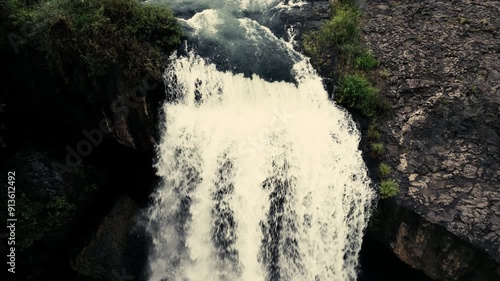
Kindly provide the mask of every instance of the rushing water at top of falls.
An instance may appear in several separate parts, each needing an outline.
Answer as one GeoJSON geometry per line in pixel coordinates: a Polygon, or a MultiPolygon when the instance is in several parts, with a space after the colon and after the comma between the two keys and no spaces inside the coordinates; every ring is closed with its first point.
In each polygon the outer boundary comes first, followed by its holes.
{"type": "MultiPolygon", "coordinates": [[[[197,1],[201,10],[185,21],[190,27],[192,38],[211,38],[223,45],[239,44],[239,48],[250,48],[236,52],[230,45],[223,57],[232,64],[245,51],[260,59],[245,72],[239,72],[234,69],[221,69],[213,57],[202,57],[199,50],[182,55],[174,55],[165,75],[168,92],[177,101],[164,104],[165,117],[162,140],[158,147],[157,173],[164,179],[154,195],[154,202],[148,211],[147,229],[152,241],[148,262],[148,279],[152,281],[289,281],[355,281],[357,274],[358,257],[373,195],[358,145],[360,137],[355,125],[348,113],[330,101],[320,79],[312,69],[307,59],[294,51],[290,43],[277,37],[257,20],[247,18],[243,12],[251,6],[262,10],[283,9],[291,6],[271,0],[219,1],[221,2],[197,1]],[[262,68],[275,68],[268,56],[273,53],[283,57],[289,67],[284,69],[294,82],[266,77],[262,68]],[[224,33],[236,37],[232,42],[212,38],[224,33]]],[[[186,8],[180,4],[196,3],[188,0],[173,1],[175,9],[186,8]]]]}

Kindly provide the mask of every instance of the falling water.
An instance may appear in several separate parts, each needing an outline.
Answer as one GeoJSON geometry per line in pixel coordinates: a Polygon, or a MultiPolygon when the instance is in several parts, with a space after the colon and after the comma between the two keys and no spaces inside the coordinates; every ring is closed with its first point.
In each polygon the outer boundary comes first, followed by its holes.
{"type": "MultiPolygon", "coordinates": [[[[221,67],[213,56],[203,57],[199,48],[184,55],[173,55],[172,63],[164,75],[169,93],[177,101],[164,104],[163,136],[158,148],[157,170],[163,181],[154,196],[154,204],[148,209],[149,222],[147,226],[152,242],[148,265],[148,279],[154,281],[264,281],[295,280],[299,281],[356,280],[359,253],[373,195],[358,145],[360,136],[349,114],[330,101],[320,79],[312,69],[307,59],[294,51],[290,42],[279,38],[256,20],[220,11],[221,5],[210,6],[208,1],[200,1],[203,10],[184,20],[192,32],[190,42],[206,42],[207,38],[225,48],[223,61],[235,62],[242,53],[233,48],[252,48],[243,51],[257,57],[259,62],[243,71],[221,67]],[[273,68],[268,59],[269,53],[282,56],[290,79],[265,74],[264,67],[273,68]],[[239,36],[220,37],[229,28],[239,36]]],[[[277,1],[246,1],[239,3],[242,12],[253,2],[258,2],[269,10],[291,7],[277,1]]]]}

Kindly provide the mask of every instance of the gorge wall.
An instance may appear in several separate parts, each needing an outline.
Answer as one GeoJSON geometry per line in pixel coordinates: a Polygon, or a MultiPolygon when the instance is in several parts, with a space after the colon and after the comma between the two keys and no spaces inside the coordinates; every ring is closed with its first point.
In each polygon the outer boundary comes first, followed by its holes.
{"type": "Polygon", "coordinates": [[[363,29],[366,43],[390,74],[382,92],[392,106],[392,115],[382,120],[386,148],[385,161],[392,165],[402,190],[392,203],[383,203],[381,217],[383,221],[376,234],[405,262],[439,280],[500,280],[500,83],[500,1],[370,1],[365,8],[363,29]]]}

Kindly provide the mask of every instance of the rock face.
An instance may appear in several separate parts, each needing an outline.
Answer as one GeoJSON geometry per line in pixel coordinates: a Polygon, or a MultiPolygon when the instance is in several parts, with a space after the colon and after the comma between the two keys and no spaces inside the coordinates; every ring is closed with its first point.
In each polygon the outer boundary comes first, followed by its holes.
{"type": "MultiPolygon", "coordinates": [[[[55,268],[60,268],[64,271],[65,256],[67,252],[68,237],[75,224],[75,218],[81,215],[98,187],[104,181],[104,175],[92,166],[88,165],[81,165],[62,175],[55,172],[51,165],[53,161],[60,161],[56,154],[30,145],[28,148],[24,147],[11,157],[7,164],[9,171],[15,171],[15,215],[17,220],[16,227],[17,233],[23,233],[16,238],[16,255],[21,257],[18,261],[18,267],[24,269],[16,272],[21,280],[28,280],[42,276],[47,272],[54,272],[55,268]]],[[[0,206],[3,210],[7,210],[7,192],[0,194],[0,206]]],[[[0,246],[2,253],[7,245],[6,236],[2,236],[0,246]]],[[[1,218],[7,220],[7,212],[2,212],[1,218]]],[[[7,182],[2,182],[6,186],[7,182]]]]}
{"type": "MultiPolygon", "coordinates": [[[[396,200],[401,207],[418,214],[427,224],[419,226],[415,235],[408,235],[408,223],[402,220],[392,241],[392,247],[401,258],[435,278],[445,280],[493,280],[481,278],[471,279],[469,274],[476,269],[463,270],[463,267],[470,266],[468,253],[475,247],[479,252],[495,261],[491,266],[498,269],[495,281],[500,279],[500,80],[500,3],[496,1],[405,1],[373,1],[366,7],[364,29],[366,43],[390,74],[383,92],[393,107],[393,115],[382,121],[387,148],[385,158],[395,169],[395,176],[399,181],[402,189],[396,200]],[[415,253],[429,249],[420,249],[417,245],[428,245],[428,239],[445,239],[436,235],[455,236],[473,245],[468,249],[433,258],[415,253]],[[440,264],[442,271],[428,267],[430,260],[440,264]],[[432,229],[439,227],[445,230],[433,233],[432,229]]],[[[448,244],[442,242],[435,245],[446,248],[448,244]]]]}
{"type": "MultiPolygon", "coordinates": [[[[132,148],[147,151],[152,151],[155,145],[155,132],[159,103],[165,97],[163,82],[158,79],[154,79],[150,75],[146,75],[135,84],[131,86],[124,82],[122,78],[118,77],[111,77],[108,82],[108,86],[104,93],[105,97],[103,101],[101,123],[105,124],[112,131],[112,135],[119,143],[132,148]]],[[[99,125],[100,129],[105,133],[108,132],[99,125]]]]}
{"type": "Polygon", "coordinates": [[[401,203],[393,201],[385,201],[380,203],[377,216],[380,220],[376,226],[370,228],[370,236],[374,236],[384,244],[389,246],[399,259],[413,267],[422,271],[435,280],[462,280],[466,281],[477,280],[498,280],[499,274],[498,263],[491,257],[484,253],[484,250],[473,247],[466,241],[453,234],[443,226],[430,222],[412,209],[404,207],[401,203]]]}
{"type": "Polygon", "coordinates": [[[116,275],[121,276],[126,275],[132,278],[136,278],[131,273],[137,271],[132,262],[136,260],[145,247],[139,244],[134,238],[133,231],[135,224],[135,217],[138,211],[138,205],[128,197],[121,197],[115,204],[112,210],[104,218],[90,243],[86,246],[83,249],[73,262],[72,267],[81,274],[99,280],[112,280],[116,275]]]}
{"type": "MultiPolygon", "coordinates": [[[[287,9],[283,9],[280,14],[280,29],[284,23],[288,26],[293,26],[297,36],[293,39],[297,42],[296,47],[301,51],[303,37],[308,31],[317,30],[323,25],[323,21],[327,20],[331,17],[330,8],[330,1],[326,0],[306,0],[303,5],[297,6],[290,5],[292,6],[287,9]]],[[[273,30],[277,34],[281,33],[277,30],[273,30]]]]}

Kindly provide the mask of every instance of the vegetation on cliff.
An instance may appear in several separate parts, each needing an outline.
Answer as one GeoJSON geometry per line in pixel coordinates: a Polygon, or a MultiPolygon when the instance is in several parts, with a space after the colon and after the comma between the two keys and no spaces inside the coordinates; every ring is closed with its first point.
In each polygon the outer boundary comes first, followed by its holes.
{"type": "MultiPolygon", "coordinates": [[[[312,58],[312,63],[319,67],[324,75],[334,78],[335,82],[334,98],[336,102],[362,118],[368,119],[370,124],[365,133],[369,142],[366,147],[375,161],[380,161],[383,157],[385,149],[383,144],[380,140],[381,136],[377,117],[388,113],[388,106],[379,94],[379,86],[387,76],[387,71],[379,68],[379,63],[370,51],[362,45],[362,33],[360,28],[362,13],[358,8],[355,0],[337,0],[332,6],[332,18],[323,25],[321,29],[307,34],[304,39],[304,47],[307,54],[312,58]]],[[[379,188],[380,198],[387,198],[397,194],[398,188],[397,183],[386,178],[390,173],[390,167],[385,164],[380,167],[379,177],[382,181],[379,188]]]]}
{"type": "Polygon", "coordinates": [[[380,184],[379,191],[380,197],[383,199],[389,198],[395,196],[399,191],[399,185],[393,180],[383,180],[380,184]]]}
{"type": "Polygon", "coordinates": [[[18,200],[18,204],[23,207],[20,213],[20,221],[22,221],[21,228],[24,234],[19,240],[19,249],[25,249],[31,247],[33,243],[43,238],[55,229],[59,230],[60,228],[65,227],[68,222],[75,214],[75,205],[69,201],[65,196],[58,196],[52,199],[45,198],[46,202],[30,199],[26,193],[22,193],[18,200]]]}
{"type": "Polygon", "coordinates": [[[376,115],[378,106],[380,102],[377,94],[378,90],[371,85],[369,81],[362,76],[357,74],[348,74],[340,78],[337,84],[336,100],[341,104],[351,109],[358,110],[362,114],[368,117],[372,117],[376,115]]]}
{"type": "MultiPolygon", "coordinates": [[[[122,83],[125,90],[143,79],[145,73],[158,78],[162,75],[169,56],[181,43],[181,29],[171,11],[167,7],[143,3],[133,0],[7,0],[0,6],[0,43],[2,64],[7,73],[4,92],[0,98],[0,105],[5,102],[14,122],[5,126],[10,128],[12,146],[19,144],[19,149],[24,149],[25,134],[35,138],[36,142],[50,142],[55,148],[57,155],[68,144],[82,137],[78,134],[82,128],[92,128],[92,121],[102,119],[101,112],[110,106],[102,96],[108,95],[111,99],[123,94],[116,84],[122,83]]],[[[35,168],[48,175],[46,181],[42,181],[39,174],[33,175],[33,180],[39,180],[36,184],[18,182],[18,204],[22,207],[19,213],[20,232],[25,234],[18,240],[21,251],[36,245],[53,233],[65,233],[60,229],[67,229],[83,200],[98,187],[91,184],[80,185],[54,175],[49,162],[35,168]],[[58,190],[56,195],[52,189],[58,190]]],[[[30,166],[40,162],[37,157],[26,157],[18,166],[30,166]]],[[[81,167],[75,167],[68,177],[73,177],[81,167]]]]}
{"type": "Polygon", "coordinates": [[[41,53],[44,63],[56,74],[61,76],[67,84],[76,79],[80,81],[84,76],[85,90],[97,93],[102,86],[102,78],[111,75],[120,75],[126,81],[135,81],[142,73],[147,72],[155,76],[161,76],[166,58],[181,42],[181,30],[171,11],[166,7],[149,5],[133,0],[89,0],[81,1],[59,0],[7,0],[6,7],[10,29],[18,32],[10,32],[7,37],[14,48],[25,48],[41,53]]]}
{"type": "Polygon", "coordinates": [[[366,117],[375,117],[376,114],[381,114],[385,109],[385,105],[378,95],[378,89],[373,86],[378,78],[375,70],[379,63],[369,50],[362,46],[362,36],[360,27],[361,13],[355,4],[355,0],[342,0],[334,3],[332,10],[332,18],[324,24],[320,30],[312,32],[306,35],[304,41],[304,46],[307,54],[311,56],[313,62],[321,67],[326,64],[335,64],[331,71],[328,75],[337,79],[335,99],[338,103],[351,110],[357,111],[366,117]]]}

